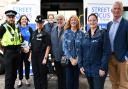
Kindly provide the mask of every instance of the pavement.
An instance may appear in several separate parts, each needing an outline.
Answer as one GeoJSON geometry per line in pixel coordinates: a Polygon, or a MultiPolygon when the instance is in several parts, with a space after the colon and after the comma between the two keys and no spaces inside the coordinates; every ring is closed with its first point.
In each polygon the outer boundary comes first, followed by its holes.
{"type": "MultiPolygon", "coordinates": [[[[53,76],[49,78],[48,81],[48,89],[57,89],[57,77],[55,75],[51,75],[53,76]]],[[[88,86],[88,84],[86,78],[82,76],[80,76],[79,80],[80,84],[80,88],[78,89],[89,89],[88,86]]],[[[17,78],[15,85],[16,89],[35,89],[34,86],[33,81],[33,77],[31,74],[30,78],[31,86],[29,87],[25,86],[25,85],[24,83],[23,86],[20,88],[18,88],[16,87],[18,80],[17,78]]],[[[104,89],[112,89],[111,86],[111,84],[108,77],[107,76],[107,80],[106,78],[104,89]]],[[[4,89],[4,81],[5,75],[3,74],[4,75],[0,75],[0,89],[4,89]]],[[[23,78],[23,83],[25,82],[25,81],[23,78]]],[[[49,76],[49,75],[48,74],[48,76],[49,76]]]]}

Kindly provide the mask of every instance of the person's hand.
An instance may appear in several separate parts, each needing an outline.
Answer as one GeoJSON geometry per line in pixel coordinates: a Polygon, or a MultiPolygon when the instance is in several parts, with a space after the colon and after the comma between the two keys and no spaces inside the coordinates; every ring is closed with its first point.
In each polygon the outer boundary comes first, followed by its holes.
{"type": "Polygon", "coordinates": [[[25,47],[24,50],[25,53],[28,53],[29,51],[29,47],[25,47]]]}
{"type": "Polygon", "coordinates": [[[29,62],[31,62],[31,52],[28,59],[29,62]]]}
{"type": "Polygon", "coordinates": [[[128,64],[128,60],[126,60],[126,64],[128,64]]]}
{"type": "Polygon", "coordinates": [[[105,71],[104,71],[100,69],[99,72],[100,77],[103,77],[105,75],[105,71]]]}
{"type": "Polygon", "coordinates": [[[77,65],[78,61],[78,59],[71,58],[73,59],[70,60],[72,65],[74,66],[77,65]]]}
{"type": "Polygon", "coordinates": [[[21,50],[22,52],[27,53],[29,52],[29,45],[28,47],[24,47],[24,49],[22,46],[21,50]]]}
{"type": "Polygon", "coordinates": [[[125,58],[125,63],[128,64],[128,57],[126,55],[125,58]]]}
{"type": "Polygon", "coordinates": [[[47,59],[45,57],[42,62],[43,66],[44,65],[47,63],[47,59]]]}
{"type": "Polygon", "coordinates": [[[85,71],[83,67],[81,67],[80,70],[81,74],[85,75],[85,71]]]}

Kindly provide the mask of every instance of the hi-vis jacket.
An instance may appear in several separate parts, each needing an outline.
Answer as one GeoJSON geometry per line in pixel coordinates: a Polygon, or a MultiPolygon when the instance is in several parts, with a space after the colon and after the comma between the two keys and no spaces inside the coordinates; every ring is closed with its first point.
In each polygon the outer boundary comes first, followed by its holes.
{"type": "Polygon", "coordinates": [[[7,23],[3,25],[5,27],[6,31],[3,36],[1,40],[2,47],[3,46],[7,46],[16,45],[20,45],[21,43],[21,34],[18,28],[16,26],[15,30],[8,24],[7,23]]]}

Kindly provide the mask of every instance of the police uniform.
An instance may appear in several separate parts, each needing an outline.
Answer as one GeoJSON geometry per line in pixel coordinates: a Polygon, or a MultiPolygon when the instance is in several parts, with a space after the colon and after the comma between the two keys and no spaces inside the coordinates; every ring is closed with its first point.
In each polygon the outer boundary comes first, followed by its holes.
{"type": "MultiPolygon", "coordinates": [[[[34,77],[34,81],[35,89],[47,89],[47,68],[46,64],[42,64],[42,62],[44,59],[45,52],[47,47],[51,45],[50,35],[46,32],[45,32],[43,28],[42,28],[40,32],[39,33],[37,28],[33,34],[31,43],[32,55],[32,66],[34,77]]],[[[38,23],[43,23],[44,21],[42,17],[41,16],[37,16],[36,20],[34,20],[38,23]]]]}
{"type": "MultiPolygon", "coordinates": [[[[1,45],[3,46],[4,50],[5,67],[5,89],[14,89],[14,86],[17,74],[17,61],[19,58],[19,53],[21,42],[21,37],[19,29],[16,27],[15,23],[11,24],[7,21],[5,23],[0,26],[0,35],[1,45]]],[[[5,12],[6,16],[11,17],[9,16],[14,17],[16,17],[14,16],[18,13],[17,12],[12,10],[9,10],[5,12]]]]}

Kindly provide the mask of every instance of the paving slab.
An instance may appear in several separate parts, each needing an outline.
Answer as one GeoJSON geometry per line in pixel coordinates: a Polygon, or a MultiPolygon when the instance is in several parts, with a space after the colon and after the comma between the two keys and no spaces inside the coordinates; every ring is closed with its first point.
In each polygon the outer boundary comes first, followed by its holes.
{"type": "MultiPolygon", "coordinates": [[[[50,78],[48,77],[49,79],[48,79],[48,89],[57,89],[57,77],[54,75],[51,77],[50,78]]],[[[88,87],[87,79],[84,77],[83,76],[80,76],[79,80],[80,79],[80,89],[90,89],[88,87]]],[[[36,89],[34,88],[34,84],[33,84],[33,76],[30,76],[30,82],[31,82],[31,86],[30,87],[25,86],[25,84],[23,84],[23,86],[21,88],[18,88],[16,86],[18,81],[18,79],[16,80],[15,87],[16,87],[16,89],[36,89]]],[[[0,89],[4,89],[4,83],[5,81],[4,81],[5,75],[3,74],[3,75],[0,75],[0,89]]],[[[113,89],[111,88],[111,84],[108,77],[107,78],[105,82],[105,88],[104,89],[113,89]]],[[[23,79],[23,82],[25,82],[25,80],[23,79]]],[[[49,75],[48,75],[49,76],[49,75]]]]}

